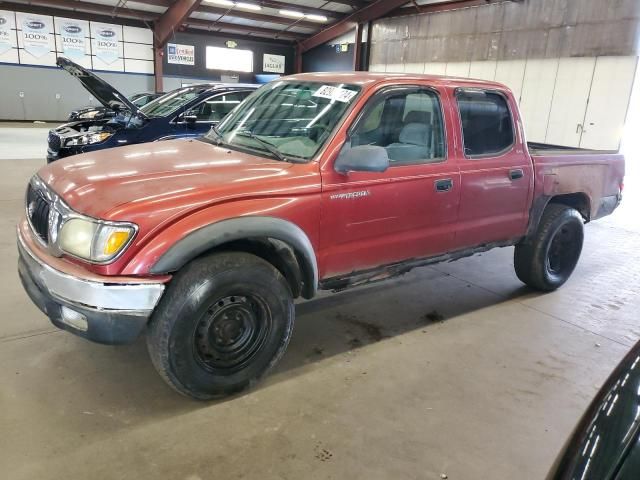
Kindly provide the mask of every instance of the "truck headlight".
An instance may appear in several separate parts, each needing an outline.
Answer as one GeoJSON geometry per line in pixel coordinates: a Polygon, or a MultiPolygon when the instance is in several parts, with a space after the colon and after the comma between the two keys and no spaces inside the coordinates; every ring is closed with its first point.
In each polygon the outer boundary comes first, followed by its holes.
{"type": "Polygon", "coordinates": [[[105,222],[85,217],[75,217],[65,221],[58,235],[58,246],[64,252],[88,261],[98,263],[104,263],[112,260],[125,249],[132,239],[136,232],[136,228],[133,224],[121,222],[105,222]]]}
{"type": "Polygon", "coordinates": [[[88,133],[75,137],[68,139],[65,144],[67,146],[78,146],[99,143],[105,141],[113,135],[113,132],[97,132],[95,133],[88,133]]]}

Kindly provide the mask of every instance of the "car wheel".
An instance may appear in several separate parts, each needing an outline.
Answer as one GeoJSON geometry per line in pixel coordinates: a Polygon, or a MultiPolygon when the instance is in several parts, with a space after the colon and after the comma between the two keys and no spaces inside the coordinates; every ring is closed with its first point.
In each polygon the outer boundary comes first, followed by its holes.
{"type": "Polygon", "coordinates": [[[289,342],[294,322],[294,306],[290,288],[281,273],[269,263],[254,255],[236,252],[223,252],[193,260],[175,275],[154,313],[148,328],[147,345],[154,366],[167,383],[181,394],[203,400],[221,397],[239,392],[253,385],[273,367],[282,356],[289,342]]]}
{"type": "Polygon", "coordinates": [[[534,237],[526,242],[516,245],[514,256],[514,264],[516,273],[519,279],[530,287],[543,291],[552,291],[563,285],[571,275],[579,259],[583,245],[584,231],[584,220],[578,211],[570,207],[560,204],[550,204],[546,208],[534,237]]]}

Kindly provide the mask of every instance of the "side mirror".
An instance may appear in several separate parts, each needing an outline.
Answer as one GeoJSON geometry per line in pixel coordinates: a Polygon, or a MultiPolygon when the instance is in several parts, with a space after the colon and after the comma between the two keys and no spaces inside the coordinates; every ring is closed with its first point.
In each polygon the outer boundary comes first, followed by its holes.
{"type": "Polygon", "coordinates": [[[181,121],[185,122],[189,124],[192,124],[196,122],[198,117],[195,111],[190,110],[185,112],[184,112],[181,117],[181,121]]]}
{"type": "Polygon", "coordinates": [[[364,145],[353,147],[346,144],[341,151],[334,164],[334,169],[340,173],[347,173],[351,171],[378,172],[383,172],[387,170],[389,166],[389,159],[386,149],[382,147],[370,145],[364,145]]]}

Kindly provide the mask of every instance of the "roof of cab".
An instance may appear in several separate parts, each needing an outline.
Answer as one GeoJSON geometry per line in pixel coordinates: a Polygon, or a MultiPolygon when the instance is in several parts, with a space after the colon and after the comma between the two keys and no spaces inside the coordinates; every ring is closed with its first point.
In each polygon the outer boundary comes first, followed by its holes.
{"type": "Polygon", "coordinates": [[[307,73],[297,74],[285,77],[286,80],[310,81],[333,83],[347,83],[359,85],[366,87],[381,83],[393,83],[393,81],[405,81],[409,80],[426,81],[434,85],[440,85],[478,87],[489,87],[503,89],[508,88],[504,85],[497,82],[475,79],[447,76],[407,73],[371,72],[320,72],[318,73],[307,73]]]}

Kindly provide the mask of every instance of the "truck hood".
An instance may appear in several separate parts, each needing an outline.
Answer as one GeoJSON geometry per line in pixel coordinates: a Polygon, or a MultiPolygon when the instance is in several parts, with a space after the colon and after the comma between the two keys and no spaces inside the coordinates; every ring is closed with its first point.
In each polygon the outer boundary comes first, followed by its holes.
{"type": "Polygon", "coordinates": [[[319,181],[312,165],[292,164],[239,152],[203,141],[182,139],[149,143],[108,149],[82,154],[51,163],[39,171],[39,176],[76,211],[97,218],[134,221],[141,216],[157,215],[167,218],[201,206],[239,197],[270,195],[291,189],[299,192],[307,187],[319,191],[319,181]]]}
{"type": "Polygon", "coordinates": [[[140,110],[121,93],[108,83],[76,63],[64,57],[58,57],[56,63],[60,67],[79,80],[82,85],[104,106],[109,109],[116,111],[128,110],[133,114],[137,114],[140,110]]]}

